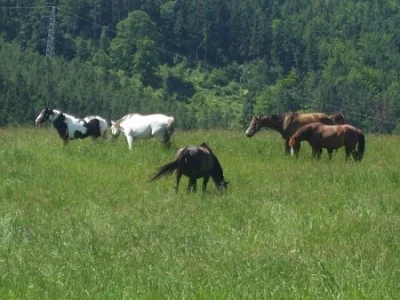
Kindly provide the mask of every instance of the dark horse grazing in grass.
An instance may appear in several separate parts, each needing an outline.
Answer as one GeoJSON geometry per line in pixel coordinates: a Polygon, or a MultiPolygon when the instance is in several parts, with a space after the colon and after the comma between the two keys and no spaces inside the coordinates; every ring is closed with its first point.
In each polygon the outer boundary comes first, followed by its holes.
{"type": "Polygon", "coordinates": [[[345,145],[346,158],[347,161],[351,153],[355,161],[360,161],[362,160],[365,148],[365,137],[362,131],[350,125],[325,125],[321,123],[312,123],[304,126],[297,130],[295,134],[289,139],[289,144],[292,149],[302,141],[308,141],[312,149],[313,157],[317,156],[319,160],[323,148],[327,149],[329,155],[329,159],[331,159],[333,150],[337,149],[345,145]],[[358,144],[357,151],[356,148],[357,143],[358,144]]]}
{"type": "MultiPolygon", "coordinates": [[[[249,126],[246,131],[246,136],[251,137],[263,127],[267,127],[279,132],[285,141],[285,150],[286,154],[289,154],[290,148],[288,143],[290,138],[298,129],[304,125],[315,122],[320,122],[324,124],[330,125],[334,124],[333,118],[337,115],[328,116],[322,113],[308,113],[304,114],[294,113],[284,113],[286,114],[276,115],[274,114],[269,116],[265,115],[260,116],[254,115],[249,126]]],[[[294,149],[296,156],[300,149],[300,144],[296,144],[294,149]]],[[[344,122],[344,117],[340,114],[343,119],[344,122]]]]}
{"type": "Polygon", "coordinates": [[[189,177],[189,182],[187,190],[189,192],[196,192],[196,180],[203,177],[203,183],[202,190],[204,193],[209,179],[211,176],[217,188],[217,189],[222,191],[226,189],[228,182],[225,181],[222,168],[217,158],[209,147],[204,142],[199,146],[193,146],[181,148],[176,152],[175,160],[161,167],[152,177],[150,181],[156,180],[166,175],[172,174],[175,170],[176,176],[175,191],[178,192],[179,182],[182,175],[189,177]]]}

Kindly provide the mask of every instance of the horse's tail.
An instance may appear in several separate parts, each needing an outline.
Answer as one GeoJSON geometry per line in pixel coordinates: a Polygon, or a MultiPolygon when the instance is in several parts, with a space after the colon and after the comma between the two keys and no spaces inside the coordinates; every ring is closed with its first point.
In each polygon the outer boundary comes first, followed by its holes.
{"type": "Polygon", "coordinates": [[[173,173],[178,166],[179,164],[178,160],[174,160],[174,161],[167,164],[159,168],[159,170],[151,177],[150,181],[154,181],[157,180],[166,175],[169,175],[173,173]]]}
{"type": "Polygon", "coordinates": [[[167,127],[167,131],[166,129],[167,136],[167,140],[169,141],[171,137],[175,130],[175,121],[174,117],[172,117],[168,120],[167,127]]]}
{"type": "Polygon", "coordinates": [[[104,118],[97,117],[98,121],[99,119],[100,127],[100,133],[103,138],[106,138],[107,137],[108,129],[109,131],[109,126],[107,120],[103,119],[104,118]]]}
{"type": "Polygon", "coordinates": [[[183,160],[183,158],[186,154],[187,152],[187,148],[183,148],[179,151],[178,149],[178,154],[175,160],[159,168],[157,172],[151,177],[150,181],[154,181],[159,179],[164,176],[172,174],[181,164],[183,160]]]}
{"type": "Polygon", "coordinates": [[[363,157],[365,149],[365,138],[364,133],[360,130],[358,130],[358,146],[357,150],[358,154],[358,160],[361,161],[363,157]]]}

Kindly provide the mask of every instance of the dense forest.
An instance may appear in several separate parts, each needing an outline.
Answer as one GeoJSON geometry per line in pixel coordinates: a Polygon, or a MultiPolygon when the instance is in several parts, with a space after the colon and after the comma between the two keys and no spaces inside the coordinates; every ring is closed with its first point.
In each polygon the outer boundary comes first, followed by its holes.
{"type": "Polygon", "coordinates": [[[289,111],[322,111],[327,113],[342,111],[350,123],[368,132],[400,133],[400,3],[396,0],[310,0],[70,0],[3,0],[0,9],[0,126],[31,124],[45,104],[79,116],[98,114],[110,119],[116,119],[130,112],[151,113],[159,112],[174,115],[180,129],[223,127],[228,128],[243,128],[253,113],[262,114],[281,113],[289,111]],[[54,53],[48,49],[54,44],[54,53]],[[53,9],[56,22],[52,22],[53,9]]]}

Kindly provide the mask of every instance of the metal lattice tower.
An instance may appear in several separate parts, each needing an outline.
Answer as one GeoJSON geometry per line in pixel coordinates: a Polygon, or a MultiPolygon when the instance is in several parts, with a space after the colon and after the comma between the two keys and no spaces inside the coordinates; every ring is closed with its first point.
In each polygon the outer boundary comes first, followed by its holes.
{"type": "Polygon", "coordinates": [[[49,23],[47,40],[46,51],[46,56],[51,58],[55,53],[55,46],[54,48],[55,42],[56,22],[56,7],[54,6],[53,5],[52,10],[49,19],[50,19],[49,23]]]}

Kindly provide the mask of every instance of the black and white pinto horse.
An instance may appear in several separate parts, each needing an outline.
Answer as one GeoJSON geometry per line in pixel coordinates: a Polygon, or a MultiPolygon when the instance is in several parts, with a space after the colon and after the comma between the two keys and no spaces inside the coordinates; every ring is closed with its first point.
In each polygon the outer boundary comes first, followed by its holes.
{"type": "Polygon", "coordinates": [[[100,137],[106,138],[107,132],[109,127],[106,120],[98,116],[89,116],[82,119],[72,116],[62,112],[62,111],[45,107],[40,113],[36,119],[34,124],[39,125],[49,120],[51,121],[53,125],[56,129],[60,137],[63,141],[66,146],[70,140],[77,139],[82,139],[90,136],[93,139],[100,137]]]}

